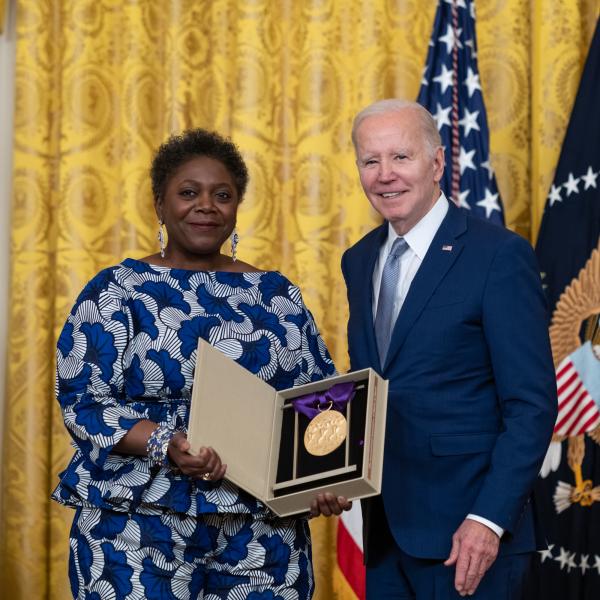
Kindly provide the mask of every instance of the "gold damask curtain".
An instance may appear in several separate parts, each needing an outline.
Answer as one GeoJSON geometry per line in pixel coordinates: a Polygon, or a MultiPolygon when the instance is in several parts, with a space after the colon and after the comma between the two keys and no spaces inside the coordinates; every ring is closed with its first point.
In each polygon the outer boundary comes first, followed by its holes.
{"type": "Polygon", "coordinates": [[[0,34],[2,34],[4,30],[6,14],[6,1],[4,0],[0,0],[0,34]]]}
{"type": "MultiPolygon", "coordinates": [[[[156,249],[156,227],[147,172],[152,151],[169,133],[191,126],[210,127],[233,137],[248,159],[252,181],[240,214],[240,257],[263,268],[278,268],[300,284],[340,370],[348,368],[344,336],[346,315],[344,289],[338,266],[342,251],[378,222],[358,188],[349,136],[353,113],[375,99],[393,96],[416,98],[436,4],[406,0],[171,0],[20,0],[17,4],[17,50],[10,304],[9,360],[5,419],[2,512],[0,516],[0,588],[15,598],[67,598],[66,564],[69,510],[49,503],[48,496],[71,452],[53,392],[55,338],[79,289],[95,272],[128,256],[139,257],[156,249]]],[[[510,227],[534,239],[598,11],[598,0],[482,0],[477,3],[480,72],[490,123],[492,158],[510,227]]],[[[319,600],[346,596],[333,564],[334,521],[314,521],[319,600]]]]}

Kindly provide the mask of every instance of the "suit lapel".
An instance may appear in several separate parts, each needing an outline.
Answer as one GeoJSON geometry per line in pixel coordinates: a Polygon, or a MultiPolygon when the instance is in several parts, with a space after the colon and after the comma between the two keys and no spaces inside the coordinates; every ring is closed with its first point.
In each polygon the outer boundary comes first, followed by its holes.
{"type": "Polygon", "coordinates": [[[456,239],[466,230],[466,217],[453,203],[449,201],[449,210],[438,230],[412,282],[394,327],[385,365],[387,367],[401,348],[410,330],[418,318],[429,299],[447,272],[458,257],[464,244],[456,239]]]}
{"type": "Polygon", "coordinates": [[[361,322],[365,324],[364,332],[364,336],[366,348],[371,364],[380,366],[380,373],[383,366],[380,362],[375,336],[373,314],[373,276],[375,265],[379,256],[380,247],[385,243],[388,231],[388,223],[384,222],[372,239],[364,255],[365,261],[362,266],[364,275],[364,284],[361,291],[361,322]]]}

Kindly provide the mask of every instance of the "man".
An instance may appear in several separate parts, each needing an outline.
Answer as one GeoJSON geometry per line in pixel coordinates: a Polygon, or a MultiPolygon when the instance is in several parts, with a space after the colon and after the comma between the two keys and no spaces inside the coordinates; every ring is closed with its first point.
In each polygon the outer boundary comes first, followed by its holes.
{"type": "Polygon", "coordinates": [[[487,600],[517,598],[530,555],[542,541],[535,522],[529,495],[550,440],[557,409],[556,386],[547,330],[547,313],[536,261],[530,244],[512,232],[472,217],[447,200],[439,186],[444,167],[444,154],[433,117],[417,103],[385,99],[366,108],[354,118],[353,137],[360,180],[368,200],[386,221],[343,254],[342,265],[349,301],[348,343],[352,370],[372,367],[390,381],[382,494],[363,503],[368,600],[396,599],[439,600],[468,595],[487,600]]]}

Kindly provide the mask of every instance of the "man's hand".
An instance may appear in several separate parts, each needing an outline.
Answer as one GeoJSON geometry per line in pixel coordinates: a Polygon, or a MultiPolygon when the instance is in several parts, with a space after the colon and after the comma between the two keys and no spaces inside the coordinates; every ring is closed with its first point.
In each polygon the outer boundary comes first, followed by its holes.
{"type": "Polygon", "coordinates": [[[339,515],[346,510],[350,510],[353,504],[345,498],[340,496],[337,497],[330,493],[323,493],[318,495],[311,503],[310,514],[311,517],[316,517],[320,515],[326,516],[339,515]]]}
{"type": "Polygon", "coordinates": [[[498,553],[499,545],[499,537],[488,526],[471,519],[465,519],[453,536],[451,553],[443,565],[450,566],[456,564],[455,587],[461,596],[473,595],[485,573],[493,563],[498,553]]]}

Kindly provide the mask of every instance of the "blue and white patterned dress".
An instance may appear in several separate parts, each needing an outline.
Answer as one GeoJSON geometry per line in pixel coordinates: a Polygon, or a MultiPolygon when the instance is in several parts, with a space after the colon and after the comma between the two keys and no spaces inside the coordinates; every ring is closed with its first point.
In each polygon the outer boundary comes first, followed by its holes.
{"type": "Polygon", "coordinates": [[[58,341],[57,396],[76,451],[52,497],[67,505],[149,515],[171,512],[193,516],[210,513],[268,514],[264,505],[226,480],[215,482],[196,481],[166,468],[151,468],[146,457],[113,453],[113,447],[141,418],[181,426],[187,425],[198,338],[203,338],[275,388],[284,389],[333,375],[334,366],[308,309],[304,306],[299,289],[278,272],[237,273],[182,270],[152,265],[128,258],[119,265],[103,270],[87,284],[73,308],[58,341]]]}

